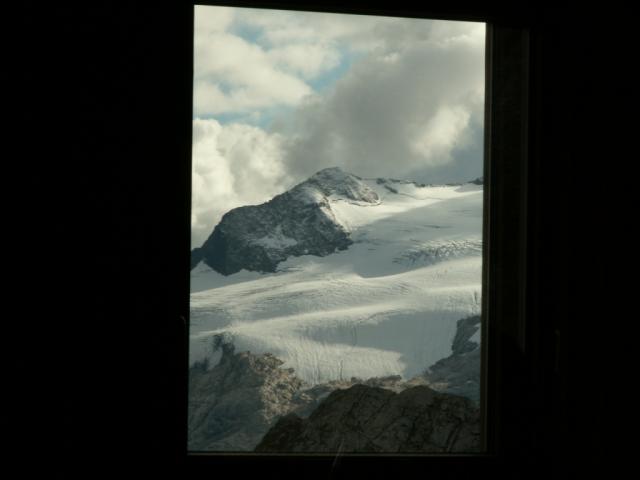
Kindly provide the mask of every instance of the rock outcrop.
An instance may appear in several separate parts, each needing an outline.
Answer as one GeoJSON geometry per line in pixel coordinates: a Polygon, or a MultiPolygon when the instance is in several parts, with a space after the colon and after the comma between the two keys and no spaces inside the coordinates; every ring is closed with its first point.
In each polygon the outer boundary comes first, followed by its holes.
{"type": "Polygon", "coordinates": [[[310,386],[298,378],[292,368],[282,368],[283,362],[269,353],[257,355],[249,352],[235,352],[231,337],[220,335],[214,339],[213,348],[221,352],[220,362],[211,369],[206,363],[197,363],[190,368],[189,397],[189,450],[194,451],[244,451],[279,452],[329,452],[338,451],[381,452],[477,452],[479,438],[480,344],[472,339],[479,328],[480,316],[472,316],[458,321],[457,330],[452,346],[452,355],[437,362],[423,374],[406,381],[399,376],[338,380],[310,386]]]}
{"type": "Polygon", "coordinates": [[[470,340],[480,327],[481,316],[472,316],[458,321],[456,334],[453,341],[451,355],[438,361],[425,372],[424,378],[429,386],[438,391],[464,396],[472,400],[478,406],[480,399],[480,343],[470,340]]]}
{"type": "Polygon", "coordinates": [[[468,398],[437,392],[426,386],[411,387],[397,393],[387,389],[358,384],[344,390],[334,390],[306,420],[293,413],[284,416],[269,431],[255,449],[256,452],[358,452],[431,453],[478,452],[480,444],[480,417],[478,409],[468,398]]]}
{"type": "Polygon", "coordinates": [[[191,269],[202,261],[221,274],[230,275],[243,269],[264,272],[274,272],[278,264],[292,256],[309,255],[324,256],[346,248],[353,243],[349,237],[350,231],[336,219],[331,207],[332,201],[341,200],[363,204],[379,204],[378,195],[359,177],[344,172],[338,168],[329,168],[321,171],[284,193],[261,205],[240,207],[227,212],[202,247],[192,250],[191,269]]]}
{"type": "Polygon", "coordinates": [[[283,362],[270,354],[254,355],[247,352],[235,353],[232,343],[221,344],[222,356],[219,363],[210,370],[206,364],[197,364],[191,367],[189,382],[189,412],[188,419],[189,427],[188,446],[191,451],[247,451],[254,447],[277,418],[303,405],[296,403],[295,395],[303,384],[293,373],[293,370],[280,368],[283,362]]]}
{"type": "Polygon", "coordinates": [[[221,335],[214,339],[214,349],[221,351],[222,355],[218,364],[211,368],[205,363],[197,363],[191,367],[189,382],[188,448],[192,451],[251,451],[275,422],[281,417],[292,412],[303,418],[309,416],[330,393],[338,389],[346,389],[357,383],[399,391],[402,387],[401,376],[384,377],[362,380],[354,377],[349,380],[339,380],[313,386],[309,386],[295,376],[293,369],[282,367],[283,362],[269,353],[258,355],[247,352],[235,352],[232,340],[221,335]]]}
{"type": "MultiPolygon", "coordinates": [[[[309,387],[303,387],[295,396],[297,405],[291,412],[301,417],[306,418],[319,406],[322,401],[330,395],[333,391],[341,389],[346,389],[358,384],[374,387],[382,388],[390,391],[399,392],[411,386],[402,380],[402,376],[397,375],[382,377],[375,377],[364,380],[356,377],[346,380],[338,380],[326,382],[309,387]]],[[[426,382],[421,383],[426,385],[426,382]]]]}

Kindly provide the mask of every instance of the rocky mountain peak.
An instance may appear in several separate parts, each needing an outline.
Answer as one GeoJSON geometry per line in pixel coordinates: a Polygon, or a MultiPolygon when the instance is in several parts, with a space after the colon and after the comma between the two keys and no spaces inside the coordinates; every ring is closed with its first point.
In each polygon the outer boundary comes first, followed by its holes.
{"type": "Polygon", "coordinates": [[[192,269],[202,261],[221,274],[230,275],[243,269],[264,272],[274,272],[278,264],[292,256],[310,255],[323,256],[345,249],[352,243],[349,230],[337,220],[331,207],[333,201],[343,200],[359,204],[379,204],[378,195],[361,178],[335,167],[321,170],[305,181],[262,205],[239,207],[225,214],[203,246],[192,251],[192,269]]]}
{"type": "Polygon", "coordinates": [[[361,177],[345,172],[340,167],[329,167],[320,171],[298,186],[310,187],[317,190],[326,197],[340,197],[347,200],[375,204],[379,202],[379,198],[376,192],[372,189],[363,181],[361,177]]]}

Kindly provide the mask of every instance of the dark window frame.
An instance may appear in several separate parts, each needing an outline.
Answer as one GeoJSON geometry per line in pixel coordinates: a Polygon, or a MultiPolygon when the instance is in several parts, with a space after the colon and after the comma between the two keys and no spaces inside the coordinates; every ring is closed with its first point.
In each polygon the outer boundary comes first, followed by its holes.
{"type": "MultiPolygon", "coordinates": [[[[356,2],[326,2],[321,5],[298,2],[223,1],[219,2],[196,2],[201,4],[381,15],[435,19],[485,22],[487,26],[485,103],[484,214],[482,340],[482,387],[481,404],[483,423],[484,453],[474,454],[420,455],[370,455],[358,454],[338,455],[321,455],[190,453],[186,451],[186,421],[187,377],[185,369],[182,449],[187,468],[204,473],[222,468],[240,472],[246,468],[282,471],[290,469],[320,472],[362,473],[364,469],[374,471],[411,467],[434,469],[448,473],[481,472],[518,461],[530,445],[531,421],[523,416],[530,393],[533,374],[527,366],[538,347],[528,334],[533,328],[527,315],[528,211],[529,116],[530,44],[529,17],[521,12],[495,12],[463,5],[459,2],[445,6],[437,4],[427,9],[404,5],[377,7],[365,6],[356,2]]],[[[186,323],[183,359],[188,359],[188,321],[186,323]]],[[[182,317],[188,318],[188,300],[182,317]]],[[[191,158],[187,162],[190,176],[191,158]]]]}
{"type": "Polygon", "coordinates": [[[399,473],[416,466],[425,476],[493,473],[511,467],[507,479],[532,471],[545,475],[563,468],[591,471],[625,464],[624,446],[611,441],[612,390],[595,381],[610,378],[609,358],[618,362],[620,329],[589,328],[585,321],[597,320],[596,326],[627,319],[601,290],[620,280],[611,274],[611,255],[601,255],[609,230],[600,228],[619,213],[619,195],[633,191],[615,106],[628,109],[628,89],[621,69],[629,62],[620,46],[623,32],[606,14],[621,15],[613,6],[566,5],[564,2],[512,2],[510,5],[466,0],[431,0],[417,7],[415,2],[396,0],[381,6],[354,0],[235,2],[236,6],[313,9],[476,21],[491,23],[495,31],[519,32],[510,58],[507,37],[494,38],[493,62],[521,86],[512,90],[512,101],[491,104],[494,140],[512,141],[516,157],[508,158],[527,172],[512,173],[526,192],[504,188],[502,201],[493,203],[492,229],[501,232],[502,244],[520,253],[510,262],[493,257],[504,287],[519,292],[525,303],[506,298],[511,312],[525,312],[524,322],[502,310],[503,324],[489,325],[489,356],[497,362],[502,376],[489,378],[488,394],[498,397],[499,403],[487,403],[489,428],[495,430],[491,455],[481,457],[368,457],[283,461],[280,457],[198,458],[186,454],[192,114],[193,4],[99,2],[78,6],[24,2],[17,17],[18,68],[9,69],[9,77],[18,79],[18,144],[26,147],[25,154],[8,159],[10,173],[15,166],[38,192],[26,193],[20,181],[11,182],[10,196],[20,208],[18,227],[9,233],[19,242],[9,252],[24,276],[24,303],[8,302],[8,459],[24,459],[20,467],[87,474],[101,471],[143,471],[192,468],[208,476],[233,466],[238,474],[252,467],[309,477],[312,470],[327,479],[328,473],[399,473]],[[500,140],[500,108],[504,114],[520,111],[517,131],[524,130],[529,139],[500,140]],[[524,211],[527,219],[503,215],[519,226],[498,224],[499,210],[524,211]],[[589,187],[617,187],[609,205],[606,196],[595,197],[589,187]],[[593,342],[610,345],[612,356],[594,355],[593,342]],[[13,315],[11,305],[25,306],[13,315]]]}

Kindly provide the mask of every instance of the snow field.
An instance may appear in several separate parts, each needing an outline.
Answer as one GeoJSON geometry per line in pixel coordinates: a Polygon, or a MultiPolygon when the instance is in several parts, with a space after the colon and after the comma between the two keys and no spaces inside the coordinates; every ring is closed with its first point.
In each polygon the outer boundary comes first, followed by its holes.
{"type": "Polygon", "coordinates": [[[237,351],[270,352],[285,361],[284,367],[292,367],[303,380],[312,383],[355,376],[362,378],[398,374],[406,378],[416,375],[440,359],[450,355],[457,320],[480,312],[481,268],[482,186],[471,185],[421,188],[409,183],[390,183],[396,194],[373,180],[367,183],[381,196],[379,205],[356,204],[342,198],[331,198],[331,207],[337,219],[349,231],[355,243],[346,250],[325,257],[305,256],[290,259],[280,264],[278,272],[267,274],[244,271],[225,277],[201,264],[192,271],[190,360],[194,362],[209,357],[212,366],[220,355],[211,353],[211,337],[222,332],[231,333],[237,351]]]}

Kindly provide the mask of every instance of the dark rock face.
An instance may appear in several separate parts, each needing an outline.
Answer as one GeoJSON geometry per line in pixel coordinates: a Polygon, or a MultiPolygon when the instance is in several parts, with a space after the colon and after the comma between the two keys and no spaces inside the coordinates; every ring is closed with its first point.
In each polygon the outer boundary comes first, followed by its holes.
{"type": "Polygon", "coordinates": [[[475,315],[459,320],[458,319],[456,333],[452,345],[452,350],[454,354],[463,354],[468,353],[474,350],[478,347],[479,344],[469,339],[477,332],[480,327],[481,318],[479,315],[475,315]]]}
{"type": "Polygon", "coordinates": [[[204,257],[204,252],[203,254],[202,248],[195,248],[191,250],[191,254],[190,269],[192,270],[197,266],[204,257]]]}
{"type": "Polygon", "coordinates": [[[255,449],[256,452],[374,452],[416,453],[479,452],[480,432],[480,421],[479,410],[466,398],[437,392],[425,386],[412,387],[397,393],[386,389],[359,384],[345,390],[337,390],[331,393],[307,419],[300,418],[292,413],[280,419],[269,431],[255,449]]]}
{"type": "Polygon", "coordinates": [[[188,446],[190,451],[252,451],[277,420],[291,413],[295,414],[294,418],[306,418],[335,390],[348,388],[357,383],[399,391],[405,388],[400,376],[372,378],[364,381],[355,377],[348,380],[338,380],[310,387],[294,375],[293,369],[281,368],[283,362],[271,354],[256,355],[249,352],[235,352],[231,337],[221,335],[214,338],[213,349],[222,351],[222,356],[218,364],[209,370],[207,363],[197,364],[191,367],[189,383],[188,446]]]}
{"type": "Polygon", "coordinates": [[[202,247],[192,250],[192,269],[202,260],[219,273],[230,275],[243,269],[264,272],[274,272],[279,263],[291,256],[310,255],[324,256],[339,250],[345,250],[352,242],[347,229],[336,219],[331,207],[330,198],[366,204],[378,204],[378,195],[358,177],[344,172],[338,168],[329,168],[319,172],[303,183],[261,205],[236,208],[225,215],[202,247]]]}
{"type": "Polygon", "coordinates": [[[433,365],[425,375],[426,382],[433,388],[440,391],[463,396],[469,398],[477,405],[479,405],[480,399],[480,348],[478,347],[471,352],[459,355],[454,354],[437,362],[433,365]]]}
{"type": "Polygon", "coordinates": [[[189,429],[188,446],[191,451],[247,451],[253,448],[276,419],[297,407],[301,407],[304,400],[295,398],[303,383],[293,374],[293,370],[280,368],[283,362],[271,354],[253,355],[248,352],[235,353],[232,343],[221,343],[222,355],[219,364],[209,370],[206,365],[195,364],[190,370],[189,387],[189,408],[188,417],[189,429]]]}
{"type": "MultiPolygon", "coordinates": [[[[312,414],[315,409],[320,405],[322,401],[326,398],[334,391],[340,389],[347,389],[354,385],[359,384],[376,387],[398,392],[412,385],[402,381],[402,377],[398,375],[383,377],[375,377],[364,380],[353,376],[350,380],[335,380],[315,385],[311,387],[305,387],[296,394],[297,406],[291,411],[301,417],[305,418],[312,414]]],[[[426,385],[426,382],[421,383],[426,385]]]]}
{"type": "Polygon", "coordinates": [[[420,183],[412,181],[390,178],[376,178],[376,183],[385,187],[389,191],[393,193],[398,193],[398,190],[391,185],[413,185],[418,188],[423,188],[427,186],[425,183],[420,183]]]}
{"type": "Polygon", "coordinates": [[[481,316],[472,316],[467,318],[459,320],[457,324],[457,331],[453,341],[452,348],[453,352],[450,356],[440,360],[433,365],[425,372],[424,377],[428,385],[435,390],[468,397],[478,406],[480,399],[480,345],[470,339],[480,326],[481,316]]]}

